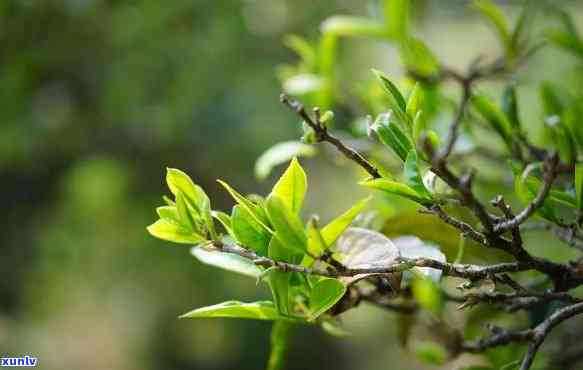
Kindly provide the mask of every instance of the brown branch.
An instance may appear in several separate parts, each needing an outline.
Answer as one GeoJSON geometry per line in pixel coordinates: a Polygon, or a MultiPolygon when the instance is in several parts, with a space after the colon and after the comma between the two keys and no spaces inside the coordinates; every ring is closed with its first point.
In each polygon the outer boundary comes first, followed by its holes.
{"type": "Polygon", "coordinates": [[[308,125],[313,129],[319,142],[327,142],[335,147],[348,158],[355,162],[370,174],[374,178],[382,178],[377,168],[373,165],[360,153],[344,144],[343,142],[329,133],[327,129],[320,121],[317,113],[315,118],[310,117],[305,110],[304,105],[297,101],[290,98],[284,94],[280,94],[280,101],[294,112],[308,125]]]}
{"type": "Polygon", "coordinates": [[[501,233],[517,227],[529,218],[541,207],[542,207],[551,190],[554,181],[557,175],[557,167],[559,163],[559,158],[556,152],[550,152],[545,161],[545,172],[543,185],[536,196],[529,205],[522,210],[518,215],[511,219],[500,223],[495,226],[494,231],[497,233],[501,233]]]}
{"type": "Polygon", "coordinates": [[[531,368],[533,362],[537,352],[551,330],[566,320],[570,318],[583,313],[583,302],[579,302],[560,309],[555,312],[534,328],[520,331],[509,331],[495,327],[489,327],[494,334],[488,338],[481,338],[473,342],[463,344],[461,348],[462,352],[478,353],[483,352],[489,349],[515,342],[525,342],[530,343],[523,358],[520,369],[527,370],[531,368]]]}

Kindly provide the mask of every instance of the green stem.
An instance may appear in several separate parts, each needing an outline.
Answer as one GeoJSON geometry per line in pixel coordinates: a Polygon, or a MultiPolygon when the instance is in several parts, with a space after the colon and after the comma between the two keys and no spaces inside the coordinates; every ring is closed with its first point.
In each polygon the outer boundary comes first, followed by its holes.
{"type": "Polygon", "coordinates": [[[285,367],[286,358],[289,347],[288,345],[293,324],[283,321],[275,321],[272,328],[271,335],[271,351],[267,367],[267,370],[283,370],[285,367]]]}

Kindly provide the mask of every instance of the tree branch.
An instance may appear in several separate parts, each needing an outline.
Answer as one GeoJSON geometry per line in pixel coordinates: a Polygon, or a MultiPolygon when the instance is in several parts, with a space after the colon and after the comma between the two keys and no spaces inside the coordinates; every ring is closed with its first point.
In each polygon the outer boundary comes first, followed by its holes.
{"type": "Polygon", "coordinates": [[[297,101],[290,98],[284,94],[280,94],[280,101],[294,112],[313,129],[319,142],[327,142],[335,147],[348,158],[355,162],[370,174],[374,178],[382,178],[377,168],[373,165],[361,154],[355,150],[347,146],[340,140],[330,134],[325,126],[320,121],[317,114],[315,119],[309,116],[305,110],[304,105],[297,101]]]}

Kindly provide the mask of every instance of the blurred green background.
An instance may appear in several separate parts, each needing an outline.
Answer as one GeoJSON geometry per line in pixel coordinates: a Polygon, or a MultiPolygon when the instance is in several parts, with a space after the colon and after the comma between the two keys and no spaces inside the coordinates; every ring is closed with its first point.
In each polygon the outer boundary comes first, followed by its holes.
{"type": "MultiPolygon", "coordinates": [[[[258,184],[253,175],[254,160],[273,143],[300,137],[296,119],[278,103],[280,84],[274,71],[279,64],[295,62],[295,56],[281,44],[283,36],[292,32],[316,40],[320,21],[333,14],[373,14],[379,10],[375,1],[341,0],[216,0],[175,0],[166,2],[150,0],[3,0],[0,4],[0,183],[3,196],[3,226],[0,235],[0,355],[38,355],[41,369],[116,370],[261,369],[268,354],[269,323],[231,320],[179,321],[176,316],[191,309],[232,299],[249,301],[270,295],[263,285],[196,263],[186,248],[153,239],[144,228],[156,218],[154,210],[166,188],[164,182],[165,166],[183,169],[208,191],[216,209],[229,209],[232,202],[214,181],[221,177],[243,192],[266,192],[274,178],[258,184]]],[[[317,328],[302,328],[296,333],[289,369],[321,368],[350,369],[421,369],[415,359],[396,345],[393,314],[366,307],[345,316],[346,325],[355,335],[346,339],[327,337],[317,328]]],[[[498,51],[494,35],[465,7],[467,1],[417,1],[416,28],[442,59],[455,66],[465,66],[476,54],[495,55],[498,51]]],[[[310,180],[309,210],[325,216],[338,213],[364,192],[355,185],[356,173],[325,151],[322,156],[304,161],[310,180]]],[[[361,42],[343,42],[342,55],[352,55],[341,62],[347,85],[369,77],[370,66],[396,74],[402,73],[393,48],[373,41],[361,42]]],[[[552,51],[537,57],[524,75],[543,79],[573,67],[567,55],[552,51]],[[552,59],[553,72],[546,68],[552,59]]],[[[581,22],[581,2],[565,2],[581,22]]],[[[509,15],[517,13],[517,2],[507,2],[509,15]]],[[[347,104],[355,100],[351,91],[345,92],[347,104]]],[[[525,89],[526,99],[537,94],[525,89]]]]}

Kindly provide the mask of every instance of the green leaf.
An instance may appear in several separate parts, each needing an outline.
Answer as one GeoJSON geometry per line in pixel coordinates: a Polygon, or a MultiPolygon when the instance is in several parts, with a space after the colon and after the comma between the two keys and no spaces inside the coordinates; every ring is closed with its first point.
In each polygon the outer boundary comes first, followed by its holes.
{"type": "Polygon", "coordinates": [[[551,116],[545,121],[546,125],[550,130],[551,137],[559,153],[559,157],[564,161],[571,164],[575,159],[576,153],[576,145],[574,140],[574,136],[566,125],[564,125],[560,118],[556,116],[551,116]]]}
{"type": "Polygon", "coordinates": [[[432,199],[419,193],[410,187],[404,184],[394,181],[387,179],[383,178],[381,179],[377,179],[365,181],[360,183],[360,185],[379,190],[406,198],[426,206],[433,203],[432,199]]]}
{"type": "Polygon", "coordinates": [[[253,250],[258,254],[262,256],[266,256],[271,235],[259,224],[247,209],[239,205],[233,207],[231,219],[232,230],[236,239],[242,246],[247,247],[253,250]]]}
{"type": "Polygon", "coordinates": [[[210,200],[202,188],[195,184],[187,174],[177,169],[171,168],[167,168],[167,173],[166,180],[169,188],[174,195],[182,194],[185,201],[191,209],[203,219],[208,231],[214,240],[216,237],[216,233],[214,227],[214,223],[211,214],[210,200]]]}
{"type": "Polygon", "coordinates": [[[444,307],[444,301],[439,287],[436,282],[430,279],[419,276],[413,280],[412,287],[413,295],[416,301],[421,307],[439,318],[442,315],[444,307]]]}
{"type": "Polygon", "coordinates": [[[309,321],[313,321],[332,307],[343,297],[346,292],[346,286],[336,279],[326,278],[319,281],[313,287],[310,297],[310,312],[309,321]]]}
{"type": "Polygon", "coordinates": [[[583,210],[583,165],[582,163],[578,163],[575,167],[575,188],[576,192],[577,206],[579,210],[583,210]]]}
{"type": "Polygon", "coordinates": [[[387,31],[382,24],[369,18],[353,16],[333,16],[327,19],[322,23],[321,28],[322,33],[328,35],[354,37],[375,37],[382,38],[387,36],[387,31]]]}
{"type": "Polygon", "coordinates": [[[497,33],[503,47],[507,50],[511,45],[510,31],[507,20],[502,11],[497,5],[490,0],[475,0],[472,5],[483,17],[487,19],[494,28],[497,33]]]}
{"type": "Polygon", "coordinates": [[[406,102],[404,98],[397,87],[391,82],[389,78],[380,71],[373,69],[373,72],[380,81],[382,86],[389,95],[393,100],[395,104],[395,108],[398,110],[398,114],[406,112],[406,102]]]}
{"type": "Polygon", "coordinates": [[[421,110],[423,102],[423,91],[419,84],[420,83],[416,83],[408,99],[406,107],[406,112],[410,117],[411,119],[415,119],[417,113],[421,110]]]}
{"type": "Polygon", "coordinates": [[[362,211],[366,206],[371,199],[371,196],[361,200],[356,203],[349,209],[326,225],[321,231],[322,237],[326,246],[331,246],[340,236],[351,224],[354,220],[362,211]]]}
{"type": "Polygon", "coordinates": [[[188,244],[197,244],[206,240],[202,235],[201,235],[178,224],[167,219],[160,219],[153,224],[147,227],[148,232],[153,236],[163,240],[179,243],[188,244]]]}
{"type": "Polygon", "coordinates": [[[296,320],[286,317],[282,317],[275,308],[273,302],[269,301],[262,301],[251,303],[246,303],[233,300],[214,305],[196,309],[180,316],[180,318],[237,318],[263,320],[289,320],[294,321],[296,320]]]}
{"type": "Polygon", "coordinates": [[[505,142],[508,148],[512,148],[512,133],[511,124],[507,118],[494,104],[486,95],[476,95],[472,97],[472,104],[482,116],[494,129],[502,138],[505,142]]]}
{"type": "Polygon", "coordinates": [[[225,270],[230,271],[254,278],[258,278],[262,271],[252,262],[250,260],[234,254],[215,251],[208,251],[200,247],[192,247],[190,253],[202,263],[220,268],[225,270]]]}
{"type": "Polygon", "coordinates": [[[417,158],[417,154],[415,150],[411,150],[407,156],[404,167],[404,176],[406,184],[407,185],[419,194],[427,198],[432,198],[429,192],[426,188],[423,182],[422,177],[419,170],[417,158]]]}
{"type": "Polygon", "coordinates": [[[221,180],[216,181],[223,186],[235,200],[238,204],[245,208],[262,227],[269,232],[272,233],[274,232],[267,226],[268,222],[267,217],[263,209],[239,193],[235,190],[229,185],[225,182],[221,180]]]}
{"type": "Polygon", "coordinates": [[[275,270],[270,272],[268,276],[268,283],[270,287],[274,301],[278,311],[283,315],[290,315],[289,299],[289,295],[290,281],[291,274],[279,270],[275,270]]]}
{"type": "Polygon", "coordinates": [[[520,130],[520,121],[519,117],[516,90],[515,86],[513,84],[509,84],[505,89],[502,98],[502,103],[501,105],[502,111],[506,116],[513,129],[520,130]]]}
{"type": "Polygon", "coordinates": [[[291,212],[297,215],[301,214],[300,213],[307,188],[307,180],[305,172],[295,157],[294,157],[290,164],[273,188],[271,194],[277,196],[291,212]]]}
{"type": "Polygon", "coordinates": [[[155,209],[158,215],[161,219],[165,219],[176,223],[180,223],[180,218],[178,214],[177,208],[174,206],[162,206],[155,209]]]}
{"type": "Polygon", "coordinates": [[[231,217],[227,214],[223,212],[219,211],[212,211],[212,216],[219,221],[231,237],[235,238],[232,228],[232,226],[231,217]]]}
{"type": "MultiPolygon", "coordinates": [[[[197,223],[189,211],[183,196],[180,192],[176,194],[176,207],[179,218],[181,225],[185,226],[187,229],[195,231],[198,230],[197,223]]],[[[194,217],[199,217],[195,213],[194,217]]]]}
{"type": "Polygon", "coordinates": [[[409,4],[410,0],[384,0],[384,11],[385,21],[390,34],[394,39],[399,40],[406,38],[408,34],[410,13],[409,4]]]}
{"type": "Polygon", "coordinates": [[[314,146],[309,145],[296,141],[290,141],[277,144],[266,151],[257,159],[255,166],[255,174],[258,179],[262,180],[268,177],[274,167],[281,164],[289,161],[298,156],[311,157],[316,154],[316,150],[314,146]]]}
{"type": "Polygon", "coordinates": [[[304,253],[307,249],[307,239],[301,222],[297,214],[291,212],[288,208],[287,204],[277,195],[274,193],[267,198],[265,206],[270,220],[284,247],[296,251],[304,253]]]}
{"type": "Polygon", "coordinates": [[[307,228],[308,246],[308,250],[311,256],[319,257],[327,250],[327,245],[317,225],[316,220],[313,218],[309,220],[307,228]]]}
{"type": "Polygon", "coordinates": [[[395,153],[402,161],[406,160],[407,155],[414,147],[412,140],[403,131],[398,125],[392,116],[392,111],[378,116],[372,128],[377,134],[380,140],[387,146],[392,149],[395,153]]]}

